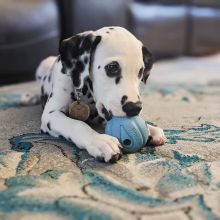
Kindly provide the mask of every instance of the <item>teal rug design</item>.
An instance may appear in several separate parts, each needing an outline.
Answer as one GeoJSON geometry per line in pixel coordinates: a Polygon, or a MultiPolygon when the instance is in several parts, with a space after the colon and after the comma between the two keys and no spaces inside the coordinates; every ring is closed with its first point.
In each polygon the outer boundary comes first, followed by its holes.
{"type": "MultiPolygon", "coordinates": [[[[210,169],[211,164],[201,156],[192,154],[188,155],[176,149],[173,149],[171,158],[163,157],[157,153],[155,148],[149,146],[134,154],[124,155],[120,162],[114,165],[101,163],[97,162],[84,151],[78,149],[74,144],[62,139],[52,137],[46,134],[36,133],[27,133],[22,135],[16,136],[10,139],[11,149],[0,154],[0,165],[1,163],[1,158],[6,158],[11,156],[12,151],[21,153],[20,159],[17,162],[15,169],[17,174],[6,179],[4,184],[7,188],[0,192],[0,212],[7,213],[28,211],[26,212],[54,213],[58,216],[67,217],[71,219],[120,219],[118,212],[137,219],[141,216],[147,216],[151,213],[165,213],[182,212],[189,216],[194,215],[193,212],[199,212],[204,219],[216,220],[220,218],[206,203],[205,198],[213,188],[220,189],[220,182],[214,182],[212,176],[216,174],[210,169]],[[41,144],[57,148],[62,152],[62,156],[76,164],[75,170],[65,170],[65,167],[62,168],[45,170],[37,175],[31,173],[34,166],[37,166],[35,158],[40,157],[38,146],[41,144]],[[155,179],[154,187],[159,195],[153,195],[146,193],[149,189],[147,178],[146,179],[146,184],[138,187],[134,184],[132,188],[130,184],[125,184],[132,176],[135,169],[142,176],[145,168],[145,172],[151,170],[148,178],[155,179]],[[67,183],[71,189],[77,186],[81,196],[73,190],[70,195],[53,195],[57,186],[64,187],[67,183]],[[163,170],[163,175],[158,174],[152,175],[160,170],[163,170]],[[112,210],[117,209],[116,213],[107,214],[112,210]],[[41,188],[45,189],[45,183],[47,190],[42,194],[41,188]],[[72,175],[78,178],[71,181],[72,175]],[[66,175],[71,179],[61,178],[66,175]],[[111,179],[116,175],[117,181],[111,179]],[[173,196],[167,196],[173,193],[177,195],[173,196]],[[197,189],[194,193],[191,189],[197,189]],[[114,169],[113,174],[110,170],[114,169]],[[123,175],[128,176],[124,179],[123,175]],[[49,198],[44,199],[45,195],[49,198]]],[[[168,140],[171,145],[175,145],[179,141],[185,141],[190,142],[197,141],[202,143],[207,142],[220,141],[220,127],[203,123],[201,126],[190,128],[186,130],[165,130],[168,140]]],[[[47,152],[47,159],[50,160],[53,156],[53,152],[47,152]]],[[[58,160],[57,163],[63,162],[58,160]]]]}
{"type": "Polygon", "coordinates": [[[189,85],[187,86],[164,86],[160,88],[153,86],[143,91],[144,96],[143,101],[143,117],[155,125],[163,128],[167,138],[167,144],[158,147],[148,146],[133,154],[125,154],[116,164],[102,163],[97,161],[84,150],[80,150],[75,144],[60,138],[56,138],[40,133],[40,120],[42,109],[40,105],[21,107],[19,103],[22,94],[15,90],[7,92],[0,92],[0,207],[0,220],[39,220],[93,220],[123,219],[130,220],[165,220],[169,219],[188,220],[220,220],[220,118],[219,114],[220,104],[220,87],[215,85],[209,86],[201,86],[189,85]]]}

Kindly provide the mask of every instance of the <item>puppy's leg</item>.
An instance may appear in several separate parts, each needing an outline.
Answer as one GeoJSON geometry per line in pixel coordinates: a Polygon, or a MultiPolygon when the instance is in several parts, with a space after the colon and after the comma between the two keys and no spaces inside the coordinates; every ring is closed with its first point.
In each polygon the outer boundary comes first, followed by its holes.
{"type": "Polygon", "coordinates": [[[68,109],[68,105],[72,102],[71,98],[72,84],[71,80],[66,78],[68,76],[59,74],[59,76],[54,83],[54,86],[52,91],[48,98],[47,102],[45,106],[41,121],[41,128],[43,132],[47,132],[51,135],[57,137],[62,136],[66,139],[71,141],[75,143],[79,148],[87,150],[89,154],[96,158],[102,159],[106,162],[116,162],[121,156],[120,145],[119,141],[115,138],[111,136],[103,134],[99,134],[88,125],[81,121],[72,119],[66,116],[65,113],[68,109]]]}
{"type": "Polygon", "coordinates": [[[152,138],[150,141],[150,144],[157,146],[165,144],[165,143],[167,140],[164,133],[162,128],[157,127],[150,125],[148,125],[150,133],[150,134],[152,138]]]}
{"type": "Polygon", "coordinates": [[[58,110],[54,110],[56,111],[44,112],[42,119],[42,123],[41,128],[44,132],[48,132],[50,135],[58,137],[58,136],[62,136],[66,139],[75,143],[78,147],[82,149],[87,149],[88,153],[96,158],[104,160],[106,162],[115,162],[119,159],[121,155],[120,148],[120,144],[116,138],[103,134],[99,134],[85,123],[81,121],[69,118],[63,113],[58,110]]]}

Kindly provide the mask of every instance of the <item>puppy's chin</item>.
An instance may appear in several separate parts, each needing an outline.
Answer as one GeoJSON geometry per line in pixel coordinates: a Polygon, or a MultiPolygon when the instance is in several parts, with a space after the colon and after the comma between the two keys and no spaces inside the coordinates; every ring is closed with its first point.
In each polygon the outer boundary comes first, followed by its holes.
{"type": "Polygon", "coordinates": [[[113,116],[122,117],[126,116],[126,113],[121,109],[120,108],[118,109],[114,107],[110,108],[110,110],[111,111],[113,116]]]}
{"type": "Polygon", "coordinates": [[[112,112],[113,114],[113,116],[119,117],[123,117],[127,116],[126,113],[125,113],[121,111],[116,112],[118,111],[114,112],[112,112]]]}

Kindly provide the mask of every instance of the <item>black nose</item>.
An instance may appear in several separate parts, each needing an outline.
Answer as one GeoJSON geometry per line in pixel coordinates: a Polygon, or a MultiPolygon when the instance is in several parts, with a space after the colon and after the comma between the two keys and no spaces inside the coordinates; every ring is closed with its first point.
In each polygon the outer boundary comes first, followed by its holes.
{"type": "Polygon", "coordinates": [[[139,114],[142,108],[142,104],[139,100],[138,102],[128,102],[122,106],[123,111],[128,115],[126,116],[135,116],[139,114]]]}

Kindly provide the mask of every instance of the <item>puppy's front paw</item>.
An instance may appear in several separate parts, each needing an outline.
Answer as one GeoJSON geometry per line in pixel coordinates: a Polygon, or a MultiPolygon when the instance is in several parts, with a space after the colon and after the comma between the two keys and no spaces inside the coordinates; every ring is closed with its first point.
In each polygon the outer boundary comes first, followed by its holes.
{"type": "Polygon", "coordinates": [[[152,139],[150,140],[150,144],[157,146],[165,144],[167,140],[163,131],[164,130],[158,127],[152,127],[151,129],[150,127],[150,132],[152,139]]]}
{"type": "Polygon", "coordinates": [[[97,136],[96,134],[91,142],[89,147],[87,147],[87,152],[88,150],[89,154],[93,156],[100,161],[103,161],[113,163],[117,162],[121,157],[122,155],[121,149],[119,148],[122,148],[117,138],[113,137],[109,135],[103,134],[98,134],[97,136]]]}

